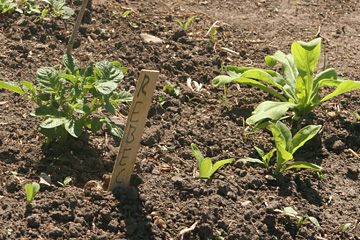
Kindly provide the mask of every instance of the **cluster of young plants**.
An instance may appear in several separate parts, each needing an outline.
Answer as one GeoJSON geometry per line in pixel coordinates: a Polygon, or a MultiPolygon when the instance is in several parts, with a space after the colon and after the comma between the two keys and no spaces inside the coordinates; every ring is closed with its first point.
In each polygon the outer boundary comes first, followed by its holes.
{"type": "Polygon", "coordinates": [[[279,212],[283,214],[291,217],[296,219],[297,221],[297,227],[299,228],[308,220],[315,225],[315,226],[320,227],[320,225],[318,221],[315,217],[309,216],[304,217],[300,216],[298,216],[298,213],[291,207],[285,207],[284,210],[275,209],[275,211],[279,212]]]}
{"type": "Polygon", "coordinates": [[[17,12],[22,14],[31,15],[41,14],[41,19],[45,19],[50,7],[55,17],[58,17],[62,19],[68,19],[74,14],[74,10],[69,7],[65,6],[67,0],[40,0],[45,3],[49,6],[38,4],[36,0],[23,0],[19,1],[13,0],[0,0],[0,15],[8,14],[12,14],[13,12],[17,12]]]}
{"type": "Polygon", "coordinates": [[[21,81],[21,84],[14,82],[0,82],[0,88],[8,89],[25,97],[37,104],[39,106],[30,114],[33,116],[46,118],[39,126],[38,130],[47,137],[49,142],[53,139],[60,138],[60,143],[64,145],[69,135],[76,138],[80,136],[85,128],[89,129],[93,132],[99,131],[104,123],[114,136],[122,137],[123,130],[112,121],[107,115],[100,116],[93,116],[93,114],[98,108],[103,108],[111,114],[115,114],[119,102],[127,102],[132,101],[133,97],[130,93],[125,91],[117,92],[118,83],[122,80],[127,69],[122,67],[119,62],[113,62],[103,61],[96,63],[94,68],[92,63],[83,69],[79,69],[76,59],[70,55],[63,55],[63,66],[46,67],[42,67],[37,70],[36,76],[37,86],[27,81],[21,81]]]}

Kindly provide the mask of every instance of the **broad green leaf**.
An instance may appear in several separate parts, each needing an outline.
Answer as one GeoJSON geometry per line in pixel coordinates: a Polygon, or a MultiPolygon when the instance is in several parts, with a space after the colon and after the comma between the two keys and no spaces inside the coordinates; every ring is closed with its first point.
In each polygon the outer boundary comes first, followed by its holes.
{"type": "Polygon", "coordinates": [[[128,70],[128,68],[124,67],[122,67],[121,63],[116,61],[112,62],[111,62],[114,66],[118,67],[123,73],[126,73],[128,70]]]}
{"type": "Polygon", "coordinates": [[[105,96],[104,99],[104,106],[107,111],[114,115],[116,110],[112,103],[109,101],[109,97],[107,96],[105,96]]]}
{"type": "Polygon", "coordinates": [[[320,225],[318,221],[315,217],[308,217],[309,219],[315,226],[320,227],[320,225]]]}
{"type": "Polygon", "coordinates": [[[64,117],[64,112],[58,111],[56,108],[52,107],[44,106],[42,106],[37,108],[29,114],[32,116],[41,117],[50,117],[48,116],[57,117],[64,117]]]}
{"type": "Polygon", "coordinates": [[[100,82],[95,84],[95,89],[100,93],[103,95],[107,95],[111,94],[117,87],[119,85],[115,82],[109,81],[105,82],[100,82]]]}
{"type": "MultiPolygon", "coordinates": [[[[287,140],[278,126],[272,123],[270,123],[269,126],[271,130],[272,134],[273,135],[276,146],[277,147],[281,146],[282,148],[286,150],[287,142],[287,140]]],[[[278,121],[277,125],[279,123],[278,121]]]]}
{"type": "Polygon", "coordinates": [[[65,6],[62,8],[63,14],[61,18],[65,20],[65,19],[69,19],[74,13],[74,10],[72,8],[65,6]]]}
{"type": "Polygon", "coordinates": [[[27,199],[27,203],[30,204],[32,200],[34,195],[33,192],[34,192],[33,187],[31,184],[27,184],[26,183],[25,188],[27,199]]]}
{"type": "Polygon", "coordinates": [[[198,163],[198,166],[199,170],[201,168],[201,164],[204,158],[204,157],[201,152],[198,148],[193,142],[191,145],[191,148],[192,152],[196,159],[198,163]]]}
{"type": "Polygon", "coordinates": [[[264,157],[265,153],[264,151],[256,146],[254,146],[255,149],[261,157],[264,157]]]}
{"type": "Polygon", "coordinates": [[[98,117],[93,117],[91,121],[91,128],[92,132],[96,132],[101,128],[103,124],[98,117]]]}
{"type": "Polygon", "coordinates": [[[263,158],[264,162],[265,162],[265,166],[267,166],[269,162],[276,150],[277,149],[272,149],[271,151],[266,154],[263,158]]]}
{"type": "Polygon", "coordinates": [[[51,139],[54,139],[60,136],[61,136],[62,132],[62,131],[66,131],[60,126],[59,127],[51,128],[44,128],[40,127],[39,126],[38,131],[46,136],[51,139]]]}
{"type": "Polygon", "coordinates": [[[71,117],[73,118],[67,119],[66,120],[64,124],[65,128],[65,129],[70,135],[76,138],[78,138],[82,133],[83,127],[82,129],[82,124],[78,119],[71,117]]]}
{"type": "Polygon", "coordinates": [[[280,75],[276,72],[271,70],[262,69],[251,67],[239,67],[228,65],[226,68],[226,70],[230,77],[236,78],[241,77],[242,74],[247,71],[252,70],[259,70],[265,72],[271,76],[273,77],[277,77],[280,75]]]}
{"type": "Polygon", "coordinates": [[[254,158],[249,157],[245,157],[245,158],[240,159],[240,161],[245,162],[257,163],[265,165],[264,164],[264,162],[262,160],[254,158]]]}
{"type": "Polygon", "coordinates": [[[63,63],[64,67],[72,74],[75,75],[79,72],[77,60],[71,55],[67,54],[66,53],[63,57],[63,63]]]}
{"type": "Polygon", "coordinates": [[[122,71],[118,67],[113,65],[111,62],[105,61],[100,61],[102,62],[98,62],[95,66],[95,71],[100,80],[111,81],[118,83],[124,76],[122,71]]]}
{"type": "Polygon", "coordinates": [[[121,93],[114,92],[111,96],[111,98],[117,102],[131,102],[133,100],[133,96],[130,92],[124,91],[119,92],[121,93]]]}
{"type": "Polygon", "coordinates": [[[266,82],[267,82],[277,87],[281,90],[282,90],[283,86],[286,84],[284,79],[278,74],[274,76],[271,75],[262,69],[254,69],[244,72],[241,76],[241,78],[248,78],[256,80],[260,80],[266,82]]]}
{"type": "Polygon", "coordinates": [[[261,89],[275,96],[281,100],[281,101],[285,102],[289,101],[286,98],[276,91],[271,88],[267,87],[266,85],[261,83],[256,80],[252,80],[254,79],[239,77],[241,78],[232,79],[235,81],[242,84],[245,84],[260,88],[261,89]]]}
{"type": "Polygon", "coordinates": [[[292,159],[293,159],[293,155],[287,151],[281,146],[280,145],[276,145],[277,151],[277,155],[276,170],[275,168],[274,173],[279,173],[281,169],[285,164],[288,161],[292,159]]]}
{"type": "Polygon", "coordinates": [[[63,125],[65,123],[66,119],[65,117],[62,117],[58,118],[49,118],[45,120],[45,121],[40,124],[41,129],[42,128],[44,128],[48,129],[57,127],[63,125]]]}
{"type": "Polygon", "coordinates": [[[292,150],[292,134],[288,127],[284,124],[282,122],[278,121],[276,124],[276,126],[280,131],[285,140],[286,144],[285,150],[286,149],[288,152],[291,148],[292,150]]]}
{"type": "Polygon", "coordinates": [[[291,207],[285,207],[283,212],[287,214],[289,214],[295,217],[297,216],[297,212],[291,207]]]}
{"type": "Polygon", "coordinates": [[[320,100],[320,104],[321,103],[330,99],[331,98],[346,92],[354,89],[358,89],[360,88],[360,84],[350,80],[348,80],[339,84],[335,91],[334,91],[330,94],[326,96],[322,99],[320,100]]]}
{"type": "Polygon", "coordinates": [[[89,106],[85,105],[81,102],[81,101],[80,99],[79,103],[78,103],[74,106],[74,110],[78,113],[85,114],[85,113],[89,113],[91,111],[89,106]]]}
{"type": "Polygon", "coordinates": [[[318,85],[319,81],[323,80],[324,79],[328,79],[337,80],[337,73],[335,69],[333,68],[331,68],[326,70],[322,72],[321,72],[318,74],[317,75],[314,79],[314,86],[318,85]]]}
{"type": "Polygon", "coordinates": [[[117,137],[122,138],[123,136],[123,129],[122,129],[111,120],[108,116],[107,116],[102,117],[104,118],[107,128],[109,128],[112,135],[117,136],[117,137]]]}
{"type": "Polygon", "coordinates": [[[210,158],[204,158],[201,164],[201,166],[199,170],[200,172],[200,178],[206,182],[210,176],[209,175],[210,172],[212,168],[212,163],[210,158]]]}
{"type": "Polygon", "coordinates": [[[54,10],[59,11],[62,9],[66,2],[66,0],[52,0],[51,2],[51,6],[52,6],[54,10]]]}
{"type": "Polygon", "coordinates": [[[61,83],[59,79],[60,78],[57,71],[53,68],[49,67],[42,67],[38,69],[36,74],[36,78],[39,84],[46,89],[43,91],[50,92],[56,90],[57,87],[60,87],[59,83],[60,84],[61,83]]]}
{"type": "Polygon", "coordinates": [[[18,83],[14,82],[4,82],[0,81],[0,88],[4,88],[5,89],[10,90],[21,95],[25,95],[25,94],[21,88],[18,83]]]}
{"type": "MultiPolygon", "coordinates": [[[[21,84],[28,89],[28,90],[32,92],[36,90],[34,86],[31,82],[25,81],[21,81],[21,84]]],[[[1,81],[0,83],[1,85],[1,81]]]]}
{"type": "Polygon", "coordinates": [[[322,169],[322,167],[318,166],[318,165],[305,162],[300,161],[296,161],[298,162],[295,162],[287,166],[279,172],[284,172],[291,169],[296,168],[311,169],[319,171],[323,170],[322,169]]]}
{"type": "Polygon", "coordinates": [[[233,81],[234,79],[235,78],[225,75],[220,75],[216,77],[212,80],[212,84],[214,87],[223,86],[233,81]]]}
{"type": "Polygon", "coordinates": [[[32,183],[33,191],[33,197],[37,194],[40,189],[40,185],[37,183],[32,183]]]}
{"type": "Polygon", "coordinates": [[[318,133],[322,126],[320,125],[308,125],[296,133],[292,140],[292,144],[290,149],[288,150],[293,154],[309,140],[311,139],[318,133]]]}
{"type": "MultiPolygon", "coordinates": [[[[286,83],[291,87],[293,94],[295,88],[298,71],[295,64],[293,56],[291,54],[287,55],[280,51],[278,51],[272,56],[268,56],[264,59],[267,65],[272,67],[277,63],[275,62],[280,62],[282,66],[282,70],[284,74],[286,81],[286,83]]],[[[285,85],[285,81],[283,79],[284,83],[281,85],[283,86],[285,85]]]]}
{"type": "Polygon", "coordinates": [[[255,124],[255,123],[265,119],[277,120],[281,118],[286,112],[288,109],[297,106],[295,103],[287,102],[277,102],[268,101],[261,103],[253,112],[251,117],[247,118],[246,123],[249,125],[255,124]]]}
{"type": "MultiPolygon", "coordinates": [[[[230,163],[234,161],[234,159],[224,159],[226,160],[221,160],[217,162],[212,166],[211,170],[208,175],[209,178],[222,166],[226,164],[230,163]]],[[[211,159],[210,162],[211,164],[211,159]]]]}

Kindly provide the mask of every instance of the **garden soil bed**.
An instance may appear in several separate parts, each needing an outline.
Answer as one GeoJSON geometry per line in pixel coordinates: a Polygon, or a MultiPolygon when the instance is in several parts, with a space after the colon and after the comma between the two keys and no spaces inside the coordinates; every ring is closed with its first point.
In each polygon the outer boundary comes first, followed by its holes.
{"type": "MultiPolygon", "coordinates": [[[[265,67],[264,57],[280,50],[289,54],[291,43],[297,40],[308,41],[320,35],[326,43],[326,65],[337,69],[340,76],[360,81],[360,3],[356,0],[305,1],[269,0],[244,1],[230,0],[225,1],[213,0],[202,1],[180,0],[169,1],[111,0],[107,1],[93,0],[91,10],[87,11],[72,53],[78,60],[81,67],[103,60],[118,61],[129,69],[119,87],[133,93],[141,69],[159,70],[160,74],[131,181],[131,187],[113,193],[93,188],[89,181],[105,182],[112,170],[120,142],[105,129],[97,133],[86,132],[78,139],[70,139],[64,148],[55,143],[45,146],[45,137],[36,130],[42,119],[29,116],[35,105],[16,94],[0,89],[0,239],[246,239],[360,239],[360,184],[359,179],[360,159],[350,151],[360,152],[360,124],[352,112],[359,110],[360,96],[358,89],[330,100],[317,108],[304,120],[303,124],[323,124],[321,132],[294,155],[296,160],[307,161],[320,165],[329,176],[319,181],[315,172],[310,170],[293,170],[277,175],[256,164],[243,164],[240,159],[247,156],[257,157],[253,145],[270,150],[274,144],[269,130],[256,130],[254,134],[243,123],[259,103],[273,98],[256,88],[235,84],[228,86],[229,110],[221,100],[222,89],[211,86],[211,80],[221,73],[222,65],[265,67]],[[234,162],[223,167],[206,183],[198,178],[197,163],[189,147],[194,142],[203,153],[214,161],[234,157],[234,162]],[[43,185],[31,204],[26,206],[25,184],[39,181],[41,172],[51,176],[52,186],[43,185]],[[294,219],[274,211],[292,206],[300,216],[315,216],[321,227],[315,226],[308,221],[299,229],[294,219]],[[178,98],[168,95],[162,90],[169,81],[181,90],[178,98]],[[216,45],[205,34],[216,20],[219,41],[216,45]],[[192,91],[186,84],[188,77],[204,85],[200,92],[192,91]],[[142,32],[162,39],[162,44],[146,43],[141,37],[142,32]],[[196,16],[185,33],[175,19],[185,21],[191,16],[196,16]],[[68,188],[59,185],[68,175],[73,179],[68,188]],[[352,223],[345,233],[340,234],[340,223],[352,223]],[[122,19],[121,14],[130,8],[135,11],[122,19]],[[179,233],[190,226],[195,227],[184,234],[179,233]],[[226,51],[224,47],[236,52],[226,51]]],[[[35,82],[35,71],[42,66],[60,65],[75,20],[74,16],[68,20],[51,19],[34,23],[35,17],[15,13],[0,18],[0,81],[25,81],[35,82]]],[[[130,104],[123,104],[118,114],[118,123],[124,125],[130,104]]],[[[67,4],[78,12],[80,8],[79,0],[67,4]]],[[[323,87],[321,95],[327,94],[332,89],[323,87]]],[[[319,66],[325,61],[322,56],[319,66]]]]}

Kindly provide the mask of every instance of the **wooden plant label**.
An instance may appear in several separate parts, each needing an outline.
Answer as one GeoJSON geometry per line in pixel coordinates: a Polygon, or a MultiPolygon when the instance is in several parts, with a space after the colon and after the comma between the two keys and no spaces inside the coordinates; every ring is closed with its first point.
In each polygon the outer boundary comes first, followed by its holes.
{"type": "Polygon", "coordinates": [[[133,170],[143,131],[147,118],[148,112],[152,99],[153,93],[155,88],[159,73],[158,71],[148,70],[142,70],[137,84],[133,102],[132,102],[123,136],[113,170],[108,189],[113,192],[118,187],[124,187],[129,186],[131,174],[133,170]]]}

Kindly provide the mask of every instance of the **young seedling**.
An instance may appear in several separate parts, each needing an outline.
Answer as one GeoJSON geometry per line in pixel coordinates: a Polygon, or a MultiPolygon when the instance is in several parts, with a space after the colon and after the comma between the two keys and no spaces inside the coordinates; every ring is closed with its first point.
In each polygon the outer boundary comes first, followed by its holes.
{"type": "Polygon", "coordinates": [[[178,97],[180,94],[180,89],[175,87],[177,86],[175,85],[174,85],[167,81],[167,86],[166,84],[163,88],[163,91],[171,96],[176,97],[178,97]]]}
{"type": "Polygon", "coordinates": [[[303,128],[299,131],[293,136],[292,135],[289,128],[284,124],[279,121],[275,124],[269,123],[272,134],[274,138],[275,142],[276,149],[273,150],[266,154],[259,148],[255,147],[262,159],[257,159],[246,157],[248,158],[240,159],[245,162],[252,162],[264,164],[267,167],[272,156],[275,150],[276,150],[277,154],[276,168],[272,171],[276,174],[295,168],[304,168],[311,169],[319,171],[323,169],[320,166],[313,164],[305,162],[299,161],[294,162],[286,166],[285,165],[287,162],[293,159],[293,154],[309,140],[313,138],[317,134],[321,128],[321,125],[310,125],[303,128]]]}
{"type": "Polygon", "coordinates": [[[296,211],[291,207],[285,207],[284,210],[275,209],[276,212],[280,212],[281,213],[297,219],[297,225],[299,229],[307,220],[309,220],[315,225],[315,226],[320,227],[318,220],[314,217],[307,216],[305,217],[298,216],[296,211]]]}
{"type": "Polygon", "coordinates": [[[176,19],[175,21],[182,27],[184,31],[188,31],[187,30],[191,21],[192,21],[196,18],[195,16],[193,17],[188,18],[186,22],[181,22],[181,21],[176,19]]]}
{"type": "Polygon", "coordinates": [[[217,43],[221,41],[221,40],[218,35],[217,26],[217,25],[219,22],[220,21],[215,21],[217,22],[214,22],[212,26],[209,29],[205,36],[208,36],[210,40],[210,41],[214,43],[214,48],[217,43]]]}
{"type": "Polygon", "coordinates": [[[317,176],[318,181],[319,180],[322,180],[326,178],[328,175],[329,174],[324,173],[326,174],[321,174],[320,172],[316,172],[317,176]]]}
{"type": "Polygon", "coordinates": [[[25,185],[25,189],[27,197],[27,204],[30,204],[32,201],[34,197],[40,189],[40,185],[37,183],[33,183],[31,184],[27,184],[25,185]]]}
{"type": "Polygon", "coordinates": [[[63,187],[67,187],[72,180],[72,178],[68,176],[68,177],[65,178],[63,182],[59,182],[58,180],[58,184],[59,184],[63,187]]]}
{"type": "Polygon", "coordinates": [[[0,3],[0,15],[7,14],[5,13],[12,14],[15,10],[15,12],[22,13],[24,12],[19,8],[17,7],[19,6],[17,2],[14,0],[1,0],[0,3]]]}
{"type": "Polygon", "coordinates": [[[307,115],[317,106],[333,97],[354,89],[360,88],[360,82],[343,79],[338,78],[336,70],[331,68],[324,71],[314,77],[314,71],[318,63],[321,51],[321,37],[308,42],[297,41],[293,43],[291,49],[292,54],[286,55],[282,52],[278,51],[272,56],[267,56],[265,59],[266,64],[271,67],[275,66],[279,61],[282,65],[282,69],[285,78],[275,71],[249,67],[243,67],[227,66],[227,71],[228,75],[219,75],[211,82],[215,86],[225,85],[233,81],[243,84],[246,84],[257,87],[279,98],[280,102],[268,101],[261,103],[247,120],[247,124],[251,125],[269,119],[277,121],[290,109],[295,113],[293,119],[300,122],[303,117],[307,115]],[[319,89],[323,86],[335,87],[334,91],[322,98],[319,96],[319,89]],[[279,89],[283,94],[268,87],[268,83],[279,89]]]}
{"type": "Polygon", "coordinates": [[[360,121],[360,117],[359,113],[355,111],[354,114],[358,121],[360,121]]]}
{"type": "Polygon", "coordinates": [[[204,157],[200,151],[194,143],[192,143],[191,146],[192,151],[197,161],[201,179],[206,182],[219,168],[225,164],[231,163],[235,159],[229,159],[221,160],[217,162],[213,165],[211,159],[209,158],[204,158],[204,157]]]}
{"type": "Polygon", "coordinates": [[[8,89],[23,96],[36,103],[39,106],[30,114],[33,116],[47,118],[40,125],[38,129],[41,133],[48,137],[47,143],[50,143],[52,139],[60,138],[60,143],[64,145],[69,134],[76,138],[82,134],[84,126],[94,132],[98,131],[102,126],[105,123],[113,135],[122,138],[123,130],[112,121],[106,114],[102,118],[94,117],[90,115],[99,108],[103,107],[110,113],[114,115],[119,102],[127,102],[132,101],[132,95],[128,92],[117,92],[118,83],[124,77],[123,73],[128,69],[122,68],[119,62],[114,62],[102,61],[95,64],[95,70],[92,63],[84,69],[79,69],[76,59],[70,55],[64,55],[62,68],[57,71],[57,66],[53,67],[41,67],[36,74],[36,79],[39,85],[38,87],[34,86],[31,82],[21,81],[22,87],[19,83],[13,82],[0,82],[0,88],[8,89]]]}
{"type": "Polygon", "coordinates": [[[351,226],[351,223],[347,223],[343,224],[340,222],[340,228],[341,232],[339,233],[344,234],[347,228],[351,226]]]}

